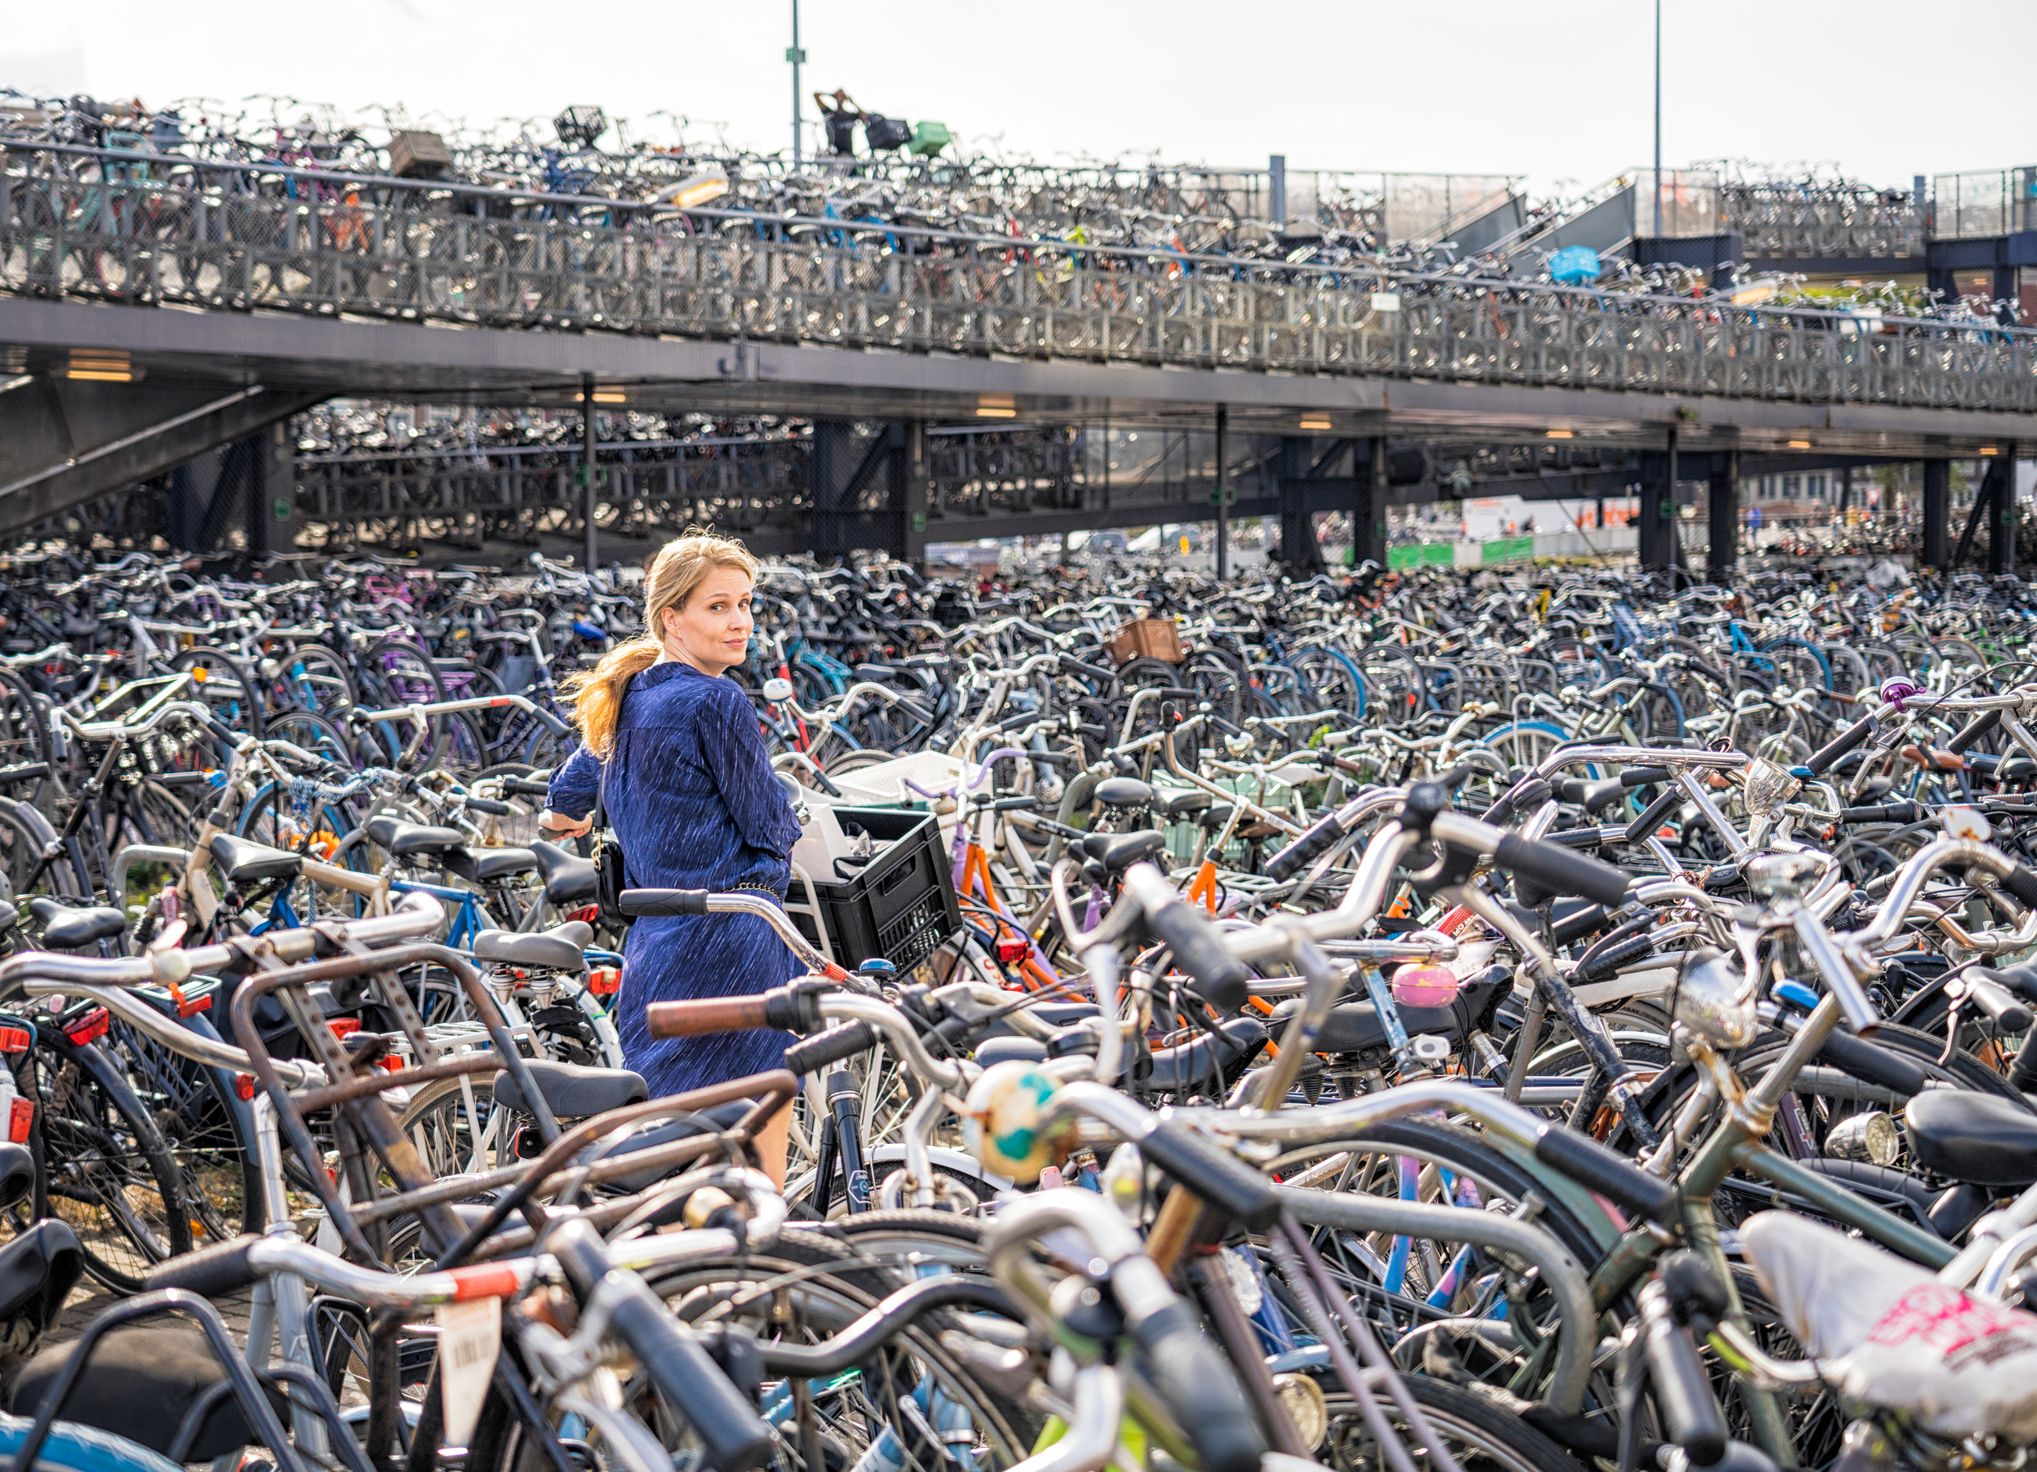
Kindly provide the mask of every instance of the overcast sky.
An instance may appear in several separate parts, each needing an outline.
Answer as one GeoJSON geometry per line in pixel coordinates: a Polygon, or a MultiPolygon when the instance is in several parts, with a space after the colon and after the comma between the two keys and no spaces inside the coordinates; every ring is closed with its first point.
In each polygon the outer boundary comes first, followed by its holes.
{"type": "MultiPolygon", "coordinates": [[[[1651,149],[1651,0],[1341,0],[1275,5],[1197,0],[990,4],[978,0],[804,0],[801,17],[806,91],[844,86],[869,110],[934,119],[1008,157],[1129,156],[1246,165],[1283,151],[1293,168],[1493,172],[1588,185],[1647,160],[1651,149]]],[[[735,145],[776,148],[790,135],[789,0],[582,0],[566,5],[525,0],[354,0],[346,5],[210,0],[167,10],[156,0],[106,0],[68,8],[5,0],[0,38],[0,87],[165,101],[279,92],[354,108],[381,101],[483,121],[591,101],[628,116],[666,109],[722,124],[735,145]]],[[[1791,166],[1829,162],[1878,185],[1906,185],[1913,175],[2037,162],[2036,0],[1664,0],[1664,158],[1671,164],[1730,158],[1791,166]]]]}

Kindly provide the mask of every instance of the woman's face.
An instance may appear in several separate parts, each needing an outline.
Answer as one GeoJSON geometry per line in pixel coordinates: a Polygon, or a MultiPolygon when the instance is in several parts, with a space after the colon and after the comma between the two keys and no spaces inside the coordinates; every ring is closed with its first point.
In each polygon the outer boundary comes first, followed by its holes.
{"type": "Polygon", "coordinates": [[[678,658],[714,677],[744,662],[753,625],[751,603],[752,579],[740,569],[717,568],[696,588],[681,609],[665,610],[662,617],[665,648],[678,658]]]}

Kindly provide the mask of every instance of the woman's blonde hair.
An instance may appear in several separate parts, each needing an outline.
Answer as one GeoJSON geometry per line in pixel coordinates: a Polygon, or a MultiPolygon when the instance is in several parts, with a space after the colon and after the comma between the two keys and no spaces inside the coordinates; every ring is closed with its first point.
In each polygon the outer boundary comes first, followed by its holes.
{"type": "Polygon", "coordinates": [[[568,678],[575,720],[586,747],[604,758],[613,746],[624,691],[629,678],[658,661],[663,649],[662,621],[665,611],[682,609],[709,574],[720,569],[740,570],[755,583],[759,570],[758,562],[739,541],[693,527],[663,547],[652,559],[645,576],[645,633],[610,649],[593,668],[568,678]]]}

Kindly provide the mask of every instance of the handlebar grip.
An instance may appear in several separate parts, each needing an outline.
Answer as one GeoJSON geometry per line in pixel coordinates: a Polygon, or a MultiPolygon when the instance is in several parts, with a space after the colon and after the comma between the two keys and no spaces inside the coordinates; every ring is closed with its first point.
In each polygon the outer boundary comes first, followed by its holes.
{"type": "Polygon", "coordinates": [[[1501,838],[1495,849],[1495,863],[1531,880],[1543,888],[1563,896],[1578,896],[1612,907],[1625,902],[1631,880],[1623,871],[1583,854],[1509,833],[1501,838]]]}
{"type": "Polygon", "coordinates": [[[770,997],[759,995],[646,1004],[645,1027],[652,1038],[673,1038],[708,1035],[731,1031],[769,1028],[770,997]]]}
{"type": "Polygon", "coordinates": [[[1643,786],[1670,781],[1673,775],[1669,768],[1658,766],[1639,766],[1624,769],[1617,779],[1622,788],[1629,790],[1643,786]]]}
{"type": "Polygon", "coordinates": [[[1115,672],[1065,654],[1060,656],[1058,667],[1062,673],[1081,676],[1108,685],[1115,683],[1117,677],[1115,672]]]}
{"type": "Polygon", "coordinates": [[[1574,912],[1553,924],[1550,933],[1553,943],[1559,947],[1567,946],[1601,928],[1611,916],[1608,908],[1602,905],[1590,905],[1574,912]]]}
{"type": "Polygon", "coordinates": [[[1332,847],[1345,835],[1337,813],[1332,812],[1307,828],[1289,844],[1264,861],[1264,871],[1269,879],[1282,881],[1301,870],[1332,847]]]}
{"type": "Polygon", "coordinates": [[[2015,1036],[2027,1032],[2037,1019],[2029,1005],[2019,999],[2016,995],[1981,972],[1976,971],[1967,975],[1968,996],[2004,1031],[2015,1036]]]}
{"type": "Polygon", "coordinates": [[[503,791],[516,795],[525,796],[547,797],[549,793],[549,781],[517,776],[506,776],[499,781],[503,791]]]}
{"type": "Polygon", "coordinates": [[[1894,823],[1905,824],[1925,821],[1929,816],[1929,810],[1914,801],[1899,802],[1853,807],[1841,809],[1837,815],[1839,821],[1845,823],[1894,823]]]}
{"type": "Polygon", "coordinates": [[[2037,964],[2027,963],[2016,967],[1998,968],[1977,968],[1981,975],[1985,975],[1990,981],[2029,1002],[2037,1005],[2037,964]]]}
{"type": "Polygon", "coordinates": [[[705,1445],[707,1464],[723,1472],[749,1472],[769,1459],[775,1443],[771,1427],[762,1419],[751,1400],[733,1384],[694,1334],[682,1327],[650,1290],[639,1283],[635,1291],[620,1296],[612,1308],[610,1323],[617,1337],[627,1344],[671,1411],[689,1424],[705,1445]]]}
{"type": "Polygon", "coordinates": [[[625,889],[619,897],[618,908],[623,915],[634,918],[653,916],[695,916],[707,914],[708,890],[652,889],[625,889]]]}
{"type": "Polygon", "coordinates": [[[264,1239],[258,1235],[247,1235],[169,1258],[146,1270],[143,1279],[146,1290],[183,1289],[213,1299],[240,1291],[255,1282],[260,1275],[253,1269],[251,1250],[264,1239]]]}
{"type": "Polygon", "coordinates": [[[1643,1347],[1655,1403],[1661,1414],[1665,1441],[1684,1449],[1693,1467],[1711,1467],[1724,1457],[1730,1435],[1690,1331],[1677,1323],[1658,1290],[1643,1294],[1643,1347]]]}
{"type": "Polygon", "coordinates": [[[1907,1098],[1921,1093],[1929,1086],[1930,1074],[1910,1058],[1841,1030],[1835,1030],[1819,1048],[1818,1055],[1859,1079],[1907,1098]]]}
{"type": "Polygon", "coordinates": [[[1147,926],[1153,934],[1167,944],[1177,965],[1193,979],[1198,996],[1221,1012],[1236,1013],[1249,997],[1252,976],[1245,966],[1230,954],[1222,935],[1200,910],[1178,899],[1147,915],[1147,926]]]}
{"type": "Polygon", "coordinates": [[[1610,978],[1622,967],[1652,951],[1655,942],[1651,934],[1643,933],[1631,936],[1610,946],[1590,957],[1588,965],[1579,966],[1570,979],[1574,984],[1585,984],[1610,978]]]}
{"type": "Polygon", "coordinates": [[[1143,1158],[1227,1218],[1254,1232],[1269,1228],[1279,1215],[1280,1205],[1275,1187],[1262,1173],[1181,1121],[1163,1121],[1137,1141],[1143,1158]]]}
{"type": "Polygon", "coordinates": [[[1878,718],[1876,713],[1871,712],[1854,723],[1812,754],[1804,766],[1814,776],[1822,774],[1846,755],[1859,747],[1874,733],[1878,718]]]}
{"type": "Polygon", "coordinates": [[[1681,805],[1685,795],[1681,787],[1671,784],[1626,826],[1625,835],[1627,843],[1640,843],[1651,834],[1671,812],[1681,805]]]}
{"type": "Polygon", "coordinates": [[[1553,1124],[1537,1138],[1533,1151],[1537,1159],[1638,1216],[1665,1225],[1673,1224],[1679,1215],[1680,1197],[1676,1183],[1655,1177],[1587,1135],[1553,1124]]]}
{"type": "Polygon", "coordinates": [[[877,1032],[867,1023],[854,1022],[832,1028],[818,1035],[795,1044],[787,1049],[784,1056],[784,1067],[795,1075],[807,1075],[846,1060],[875,1046],[878,1040],[877,1032]]]}
{"type": "Polygon", "coordinates": [[[1177,1298],[1127,1324],[1140,1352],[1147,1380],[1193,1444],[1204,1472],[1256,1472],[1269,1447],[1263,1432],[1238,1383],[1236,1371],[1203,1332],[1198,1313],[1187,1303],[1177,1298]]]}
{"type": "Polygon", "coordinates": [[[2002,879],[2002,885],[2027,906],[2037,907],[2037,873],[2021,863],[2016,863],[2008,876],[2002,879]]]}
{"type": "Polygon", "coordinates": [[[506,816],[516,812],[510,804],[496,800],[469,796],[464,799],[464,805],[467,809],[485,815],[506,816]]]}
{"type": "Polygon", "coordinates": [[[1953,736],[1948,743],[1946,749],[1954,753],[1963,753],[1993,731],[2000,723],[2002,711],[1998,707],[1985,712],[1969,723],[1953,736]]]}

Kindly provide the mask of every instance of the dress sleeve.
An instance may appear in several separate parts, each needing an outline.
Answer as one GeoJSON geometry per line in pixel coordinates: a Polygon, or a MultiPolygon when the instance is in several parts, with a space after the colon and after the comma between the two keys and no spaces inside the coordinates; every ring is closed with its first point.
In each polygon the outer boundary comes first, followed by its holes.
{"type": "Polygon", "coordinates": [[[602,762],[583,744],[576,747],[570,757],[556,768],[550,780],[547,797],[547,809],[577,820],[591,814],[595,806],[602,774],[602,762]]]}
{"type": "Polygon", "coordinates": [[[730,694],[707,701],[701,713],[701,754],[744,841],[752,848],[787,857],[800,837],[800,825],[770,764],[754,710],[739,688],[732,685],[730,694]]]}

